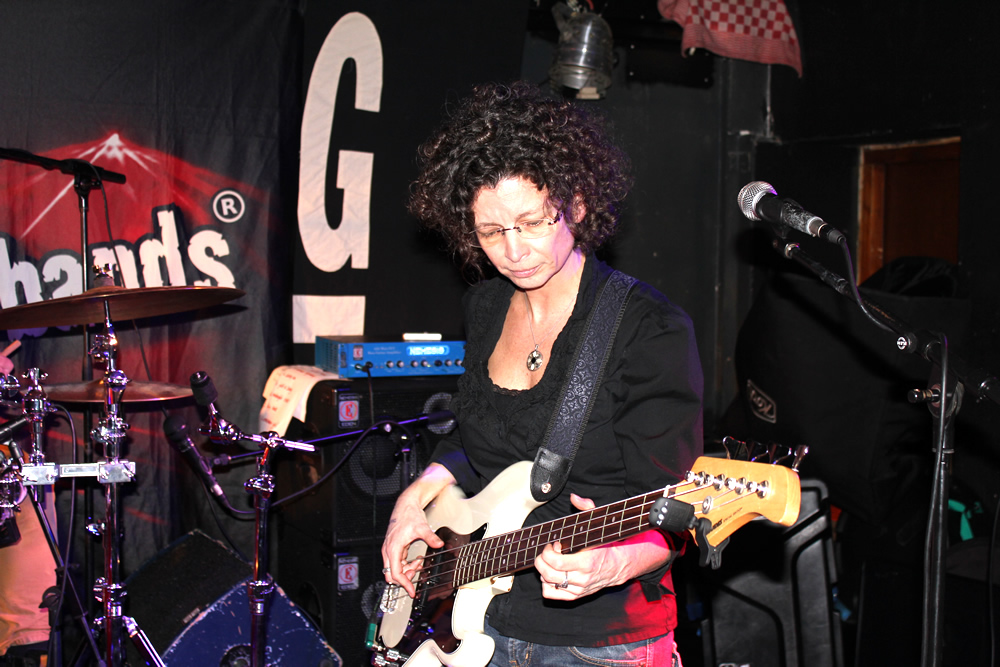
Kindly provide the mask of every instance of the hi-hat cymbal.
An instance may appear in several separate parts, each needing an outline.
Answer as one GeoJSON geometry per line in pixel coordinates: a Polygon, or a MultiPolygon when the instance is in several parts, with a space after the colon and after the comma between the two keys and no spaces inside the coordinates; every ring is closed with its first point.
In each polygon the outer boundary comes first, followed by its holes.
{"type": "Polygon", "coordinates": [[[245,294],[241,289],[203,286],[154,287],[131,289],[113,286],[93,288],[81,294],[7,308],[0,310],[0,329],[23,329],[53,326],[80,325],[103,322],[105,318],[104,303],[108,304],[112,322],[145,318],[198,309],[227,302],[245,294]]]}
{"type": "MultiPolygon", "coordinates": [[[[189,386],[175,385],[166,383],[129,381],[121,396],[121,403],[136,403],[171,400],[190,397],[194,394],[189,386]]],[[[104,403],[106,399],[106,391],[104,378],[90,382],[43,385],[48,400],[60,403],[104,403]]]]}

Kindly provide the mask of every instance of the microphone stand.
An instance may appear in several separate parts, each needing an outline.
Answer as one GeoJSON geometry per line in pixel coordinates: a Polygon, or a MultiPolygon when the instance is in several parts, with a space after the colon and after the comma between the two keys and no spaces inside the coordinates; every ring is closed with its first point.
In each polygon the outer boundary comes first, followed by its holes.
{"type": "MultiPolygon", "coordinates": [[[[783,255],[798,262],[839,293],[857,302],[876,324],[896,335],[896,347],[902,352],[918,354],[939,370],[940,381],[925,390],[910,390],[908,400],[912,403],[927,403],[938,444],[926,541],[927,547],[923,612],[922,667],[935,667],[941,664],[943,652],[944,557],[946,532],[947,495],[951,480],[955,421],[965,392],[970,391],[977,401],[987,398],[1000,406],[1000,384],[994,374],[971,364],[949,352],[946,338],[943,334],[917,330],[900,319],[856,292],[852,283],[825,268],[806,254],[797,243],[787,243],[780,249],[781,240],[774,240],[774,246],[783,255]]],[[[846,239],[839,243],[846,251],[846,239]]]]}
{"type": "Polygon", "coordinates": [[[251,667],[265,667],[267,616],[274,583],[269,571],[268,516],[275,487],[274,477],[271,471],[271,459],[275,450],[283,448],[307,451],[316,451],[312,445],[281,439],[276,432],[267,432],[260,435],[245,434],[239,429],[222,418],[214,405],[209,403],[209,423],[199,430],[216,443],[247,441],[263,446],[257,460],[257,475],[246,481],[243,488],[254,498],[255,521],[255,548],[252,580],[246,585],[251,616],[251,667]]]}
{"type": "MultiPolygon", "coordinates": [[[[281,448],[311,452],[317,451],[312,443],[368,434],[375,427],[396,424],[403,428],[410,424],[442,420],[453,415],[449,412],[434,413],[398,422],[386,420],[363,430],[338,434],[302,443],[284,439],[274,432],[266,432],[259,435],[247,434],[223,418],[214,404],[218,394],[210,378],[204,372],[196,372],[191,378],[193,394],[197,403],[207,408],[209,420],[198,430],[216,444],[236,443],[242,441],[255,443],[262,448],[257,455],[257,474],[245,482],[244,489],[254,497],[255,527],[255,550],[252,580],[246,584],[251,615],[251,667],[265,667],[267,616],[274,583],[269,573],[268,516],[272,504],[271,498],[275,489],[275,481],[271,466],[271,460],[275,451],[281,448]]],[[[415,476],[410,457],[410,447],[405,445],[401,454],[403,458],[402,477],[409,483],[415,476]]],[[[343,459],[351,454],[363,438],[359,439],[343,459]]],[[[227,462],[243,456],[228,457],[227,462]]]]}

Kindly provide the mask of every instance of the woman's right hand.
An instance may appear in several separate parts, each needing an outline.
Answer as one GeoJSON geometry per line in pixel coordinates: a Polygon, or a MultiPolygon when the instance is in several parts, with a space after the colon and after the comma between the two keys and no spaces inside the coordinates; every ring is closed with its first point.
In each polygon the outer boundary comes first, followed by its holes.
{"type": "Polygon", "coordinates": [[[420,559],[408,563],[406,559],[410,544],[421,539],[432,548],[441,548],[445,543],[433,531],[427,521],[424,509],[445,487],[455,483],[454,476],[441,464],[431,464],[418,479],[411,484],[398,498],[392,513],[382,548],[383,573],[387,582],[399,584],[411,597],[415,597],[414,577],[421,565],[420,559]]]}

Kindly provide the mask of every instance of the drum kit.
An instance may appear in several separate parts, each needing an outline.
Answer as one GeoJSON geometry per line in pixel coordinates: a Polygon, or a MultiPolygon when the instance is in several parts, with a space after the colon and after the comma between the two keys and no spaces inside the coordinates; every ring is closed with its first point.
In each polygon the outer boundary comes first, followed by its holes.
{"type": "MultiPolygon", "coordinates": [[[[0,528],[29,495],[56,564],[57,577],[76,601],[86,642],[98,666],[117,667],[125,662],[124,638],[127,633],[149,665],[160,666],[164,663],[135,620],[122,614],[126,592],[121,569],[122,514],[120,486],[135,479],[136,464],[121,457],[129,425],[124,420],[123,404],[153,403],[193,397],[200,403],[215,390],[206,376],[191,388],[163,383],[132,381],[118,365],[118,340],[112,323],[162,316],[216,306],[244,295],[242,289],[206,286],[120,287],[113,278],[112,267],[94,267],[94,275],[84,261],[81,294],[0,309],[0,328],[9,330],[84,325],[84,348],[93,368],[104,368],[101,379],[79,383],[43,385],[47,373],[33,367],[18,377],[0,374],[0,404],[21,409],[22,416],[0,425],[0,441],[8,445],[9,457],[0,453],[0,528]],[[72,477],[93,477],[103,486],[106,502],[104,522],[88,524],[88,531],[102,537],[104,574],[94,579],[93,594],[102,606],[103,616],[92,623],[62,559],[54,532],[41,505],[45,487],[72,477]],[[88,434],[103,456],[101,462],[55,463],[46,461],[42,440],[45,416],[57,410],[52,403],[76,405],[100,413],[95,426],[88,434]],[[30,427],[30,447],[25,454],[12,436],[25,426],[30,427]],[[92,333],[85,327],[102,324],[102,333],[92,333]],[[98,630],[103,637],[100,648],[97,641],[98,630]]],[[[253,578],[248,584],[251,619],[251,665],[264,667],[265,644],[266,604],[273,588],[268,570],[266,517],[274,484],[270,469],[271,451],[280,448],[314,451],[315,446],[283,440],[274,433],[248,435],[223,419],[209,402],[210,423],[200,430],[216,442],[248,442],[259,446],[257,474],[244,485],[254,497],[257,536],[253,578]]],[[[81,257],[89,257],[89,193],[107,183],[125,184],[125,176],[80,159],[54,159],[18,149],[0,148],[0,160],[19,162],[72,176],[79,206],[81,257]]],[[[62,657],[49,654],[47,664],[61,666],[62,657]]],[[[61,651],[57,641],[50,641],[50,650],[61,651]]]]}
{"type": "MultiPolygon", "coordinates": [[[[30,368],[17,376],[0,374],[0,404],[22,414],[0,425],[0,443],[7,445],[9,456],[0,451],[0,548],[8,543],[2,529],[29,496],[56,565],[57,586],[46,591],[42,606],[50,606],[50,650],[46,664],[61,667],[62,657],[54,609],[61,605],[61,592],[53,603],[49,592],[65,589],[75,603],[84,638],[75,666],[92,657],[100,667],[118,667],[126,663],[124,640],[127,635],[148,665],[160,667],[165,663],[136,621],[123,613],[127,587],[122,579],[121,554],[123,536],[121,486],[135,480],[136,464],[122,457],[128,428],[122,406],[149,404],[192,398],[209,412],[209,421],[198,430],[216,444],[247,443],[255,447],[256,474],[243,485],[254,501],[255,547],[252,579],[246,584],[250,618],[249,657],[243,651],[228,663],[265,667],[267,612],[275,586],[269,573],[268,516],[275,484],[271,468],[275,450],[316,451],[313,444],[285,440],[272,432],[248,434],[222,418],[215,406],[216,391],[206,374],[194,373],[189,387],[159,382],[132,381],[120,367],[114,323],[149,318],[214,307],[245,295],[241,289],[206,286],[122,287],[117,285],[110,267],[94,267],[95,280],[89,267],[83,266],[82,294],[0,309],[0,329],[12,330],[83,325],[85,354],[89,359],[82,383],[45,384],[48,375],[40,368],[30,368]],[[94,577],[93,592],[104,616],[91,620],[61,554],[56,535],[43,508],[46,488],[65,478],[92,477],[104,488],[105,520],[87,525],[88,532],[102,537],[104,576],[94,577]],[[67,463],[47,462],[43,444],[45,416],[60,409],[69,417],[65,404],[84,410],[90,440],[104,460],[67,463]],[[14,437],[23,428],[29,429],[26,452],[14,437]],[[90,380],[96,368],[103,368],[102,378],[90,380]]],[[[80,159],[57,160],[14,149],[0,148],[0,160],[16,161],[73,176],[80,212],[81,257],[89,257],[88,232],[89,193],[106,182],[125,184],[125,177],[80,159]]],[[[196,469],[207,489],[214,481],[210,468],[187,440],[183,424],[170,426],[168,417],[163,428],[168,439],[196,469]]],[[[371,431],[441,418],[432,414],[405,421],[381,421],[362,431],[333,435],[312,442],[358,436],[351,452],[371,431]]],[[[220,489],[216,488],[218,500],[232,510],[220,489]]],[[[407,462],[402,466],[411,481],[415,474],[407,462]]],[[[408,462],[408,451],[404,446],[401,457],[408,462]]],[[[304,488],[285,500],[307,492],[304,488]]]]}
{"type": "MultiPolygon", "coordinates": [[[[211,307],[243,296],[242,290],[218,287],[161,287],[130,289],[101,285],[82,294],[0,310],[0,329],[22,329],[53,326],[102,324],[102,332],[90,334],[89,354],[92,366],[104,368],[102,378],[88,382],[45,385],[46,373],[35,367],[16,376],[0,374],[0,398],[7,407],[20,407],[22,415],[0,426],[0,438],[9,442],[10,457],[0,456],[0,507],[11,511],[30,494],[57,565],[57,573],[64,573],[64,564],[47,516],[38,508],[40,487],[54,484],[63,477],[93,477],[103,486],[106,502],[104,521],[87,527],[102,537],[104,574],[94,580],[94,596],[101,604],[103,616],[91,624],[69,577],[63,574],[80,610],[87,642],[98,664],[116,666],[125,663],[124,639],[127,634],[150,665],[164,664],[137,623],[122,613],[126,593],[121,570],[122,511],[120,486],[135,479],[135,464],[121,457],[128,427],[124,419],[123,404],[158,402],[189,398],[200,389],[157,382],[133,382],[117,365],[118,342],[113,322],[140,319],[211,307]],[[104,459],[86,463],[55,463],[46,460],[43,448],[43,419],[56,409],[52,403],[82,406],[100,413],[90,435],[104,459]],[[23,451],[12,435],[23,427],[29,430],[27,451],[23,451]]],[[[210,425],[202,430],[216,441],[252,441],[263,447],[258,463],[258,476],[246,483],[248,492],[254,494],[259,536],[266,533],[267,502],[274,485],[267,463],[272,448],[284,446],[313,451],[312,445],[284,442],[274,434],[246,435],[222,419],[210,403],[210,425]]],[[[267,572],[266,545],[260,536],[253,580],[248,586],[251,600],[253,665],[263,665],[264,647],[263,635],[264,609],[272,586],[267,572]]]]}

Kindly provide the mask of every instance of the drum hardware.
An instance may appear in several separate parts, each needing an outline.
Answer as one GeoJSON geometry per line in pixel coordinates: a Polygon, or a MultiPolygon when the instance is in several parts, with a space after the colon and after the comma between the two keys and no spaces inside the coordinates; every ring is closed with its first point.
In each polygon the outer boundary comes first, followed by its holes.
{"type": "MultiPolygon", "coordinates": [[[[122,448],[129,426],[124,420],[121,409],[122,397],[129,382],[127,375],[116,366],[118,344],[111,318],[111,300],[104,300],[104,333],[95,335],[90,352],[93,364],[105,366],[103,385],[105,390],[102,415],[90,433],[94,442],[102,446],[105,461],[96,465],[96,479],[104,485],[106,505],[105,520],[100,531],[104,550],[104,576],[96,579],[93,588],[95,598],[102,604],[104,616],[96,620],[104,629],[104,645],[106,661],[112,667],[124,664],[124,651],[123,640],[126,632],[151,665],[160,667],[164,664],[134,620],[123,615],[123,603],[127,594],[121,576],[122,511],[119,485],[134,478],[135,468],[133,463],[121,459],[122,448]]],[[[97,525],[87,527],[95,531],[97,525]]]]}
{"type": "MultiPolygon", "coordinates": [[[[42,421],[45,415],[56,410],[46,400],[45,392],[39,381],[47,376],[40,369],[32,368],[22,374],[28,385],[23,395],[17,378],[13,375],[0,378],[0,394],[5,404],[15,403],[12,399],[16,397],[20,399],[24,416],[5,424],[1,429],[6,433],[1,437],[8,437],[21,427],[31,425],[31,451],[26,464],[22,450],[13,439],[8,443],[11,456],[8,470],[15,471],[19,487],[30,489],[29,497],[48,544],[56,566],[56,584],[45,591],[41,607],[49,608],[50,622],[53,634],[58,634],[58,622],[53,615],[61,603],[61,592],[64,588],[69,590],[80,612],[80,623],[94,656],[100,655],[86,608],[73,580],[67,573],[66,564],[59,550],[56,537],[48,517],[43,508],[38,486],[53,484],[60,475],[59,466],[45,462],[41,438],[42,421]]],[[[85,476],[91,471],[81,471],[77,474],[68,470],[63,476],[85,476]]],[[[50,655],[50,662],[61,665],[61,654],[50,655]]],[[[56,652],[60,650],[58,636],[54,643],[56,652]]],[[[4,482],[8,476],[5,470],[4,482]]]]}
{"type": "MultiPolygon", "coordinates": [[[[32,450],[29,464],[22,465],[20,471],[22,483],[31,487],[54,484],[61,477],[95,477],[99,483],[104,484],[107,506],[105,522],[88,524],[87,531],[102,538],[105,552],[105,574],[94,582],[94,595],[103,604],[104,616],[95,620],[95,624],[105,630],[104,645],[107,665],[121,665],[124,657],[122,642],[124,629],[151,665],[162,667],[163,663],[142,631],[132,619],[123,615],[121,606],[127,592],[120,581],[121,508],[118,485],[133,480],[135,476],[135,463],[120,458],[120,448],[128,428],[120,414],[121,395],[129,381],[124,373],[114,368],[116,341],[109,321],[106,326],[109,334],[96,337],[94,356],[108,361],[109,371],[106,375],[105,416],[91,433],[94,440],[104,446],[105,461],[77,464],[59,464],[46,462],[42,452],[39,428],[44,415],[52,410],[39,381],[46,376],[36,368],[24,374],[30,385],[24,393],[25,422],[32,425],[32,450]]],[[[50,546],[61,572],[65,568],[46,517],[37,506],[36,493],[32,497],[47,536],[51,536],[50,546]]],[[[102,654],[92,637],[88,635],[95,657],[102,654]]],[[[5,381],[5,394],[12,389],[12,382],[5,381]]],[[[86,617],[82,601],[78,600],[81,611],[86,617]]]]}
{"type": "Polygon", "coordinates": [[[25,425],[31,426],[31,448],[18,471],[23,484],[34,492],[34,487],[53,484],[63,477],[93,477],[105,487],[106,515],[103,521],[91,522],[86,528],[90,533],[101,537],[104,551],[104,574],[93,582],[94,596],[103,606],[103,615],[93,623],[104,631],[103,656],[92,636],[88,635],[94,655],[102,665],[118,666],[124,661],[123,638],[128,635],[151,665],[164,664],[136,622],[121,612],[126,593],[121,581],[120,547],[122,535],[119,485],[135,479],[136,465],[120,456],[128,427],[122,412],[122,403],[161,401],[185,398],[192,396],[190,388],[162,383],[132,383],[123,371],[116,367],[118,341],[112,321],[112,313],[131,319],[153,316],[217,304],[242,295],[243,291],[226,288],[158,288],[130,290],[104,285],[80,295],[0,310],[0,327],[23,328],[85,324],[103,320],[103,332],[89,335],[88,353],[93,365],[105,367],[104,377],[95,381],[54,386],[52,397],[47,396],[40,383],[47,376],[38,369],[32,369],[24,375],[24,386],[13,376],[0,376],[0,400],[8,404],[16,402],[23,406],[24,417],[6,425],[10,432],[25,425]],[[100,407],[101,417],[88,434],[103,452],[103,461],[63,464],[45,461],[41,440],[44,416],[54,410],[49,398],[61,403],[82,403],[100,407]]]}
{"type": "MultiPolygon", "coordinates": [[[[116,365],[117,341],[111,321],[146,318],[215,305],[244,295],[242,290],[213,287],[160,287],[129,289],[113,286],[108,269],[92,290],[87,265],[89,254],[88,231],[89,193],[96,188],[104,189],[104,182],[125,183],[125,176],[78,159],[58,160],[34,155],[26,151],[0,148],[0,158],[31,164],[73,176],[80,210],[82,294],[0,310],[0,328],[15,329],[105,323],[105,333],[93,335],[85,326],[83,333],[84,354],[105,367],[104,379],[95,389],[88,384],[92,379],[89,365],[85,365],[83,375],[83,403],[102,404],[101,418],[87,435],[103,448],[104,462],[89,463],[90,443],[86,442],[85,455],[88,463],[69,465],[46,464],[42,453],[41,442],[42,421],[50,406],[39,386],[40,370],[26,396],[20,397],[25,403],[25,417],[32,429],[32,446],[25,477],[29,485],[49,484],[64,476],[94,476],[105,487],[106,517],[102,524],[95,523],[87,528],[101,533],[104,550],[104,576],[95,581],[94,594],[103,605],[104,616],[96,621],[104,630],[104,647],[108,666],[117,667],[125,660],[122,641],[125,630],[151,665],[164,664],[134,621],[121,615],[125,591],[120,579],[121,513],[119,484],[135,479],[135,465],[120,458],[128,425],[122,416],[121,405],[129,379],[116,365]]],[[[102,666],[101,654],[88,633],[94,656],[102,666]]],[[[1,389],[4,399],[12,392],[5,377],[1,389]]],[[[88,516],[93,510],[89,492],[85,496],[88,516]]],[[[91,424],[89,408],[85,413],[85,424],[91,424]]],[[[157,400],[164,397],[158,394],[147,398],[157,400]]],[[[71,399],[80,399],[79,393],[73,393],[71,399]]]]}

